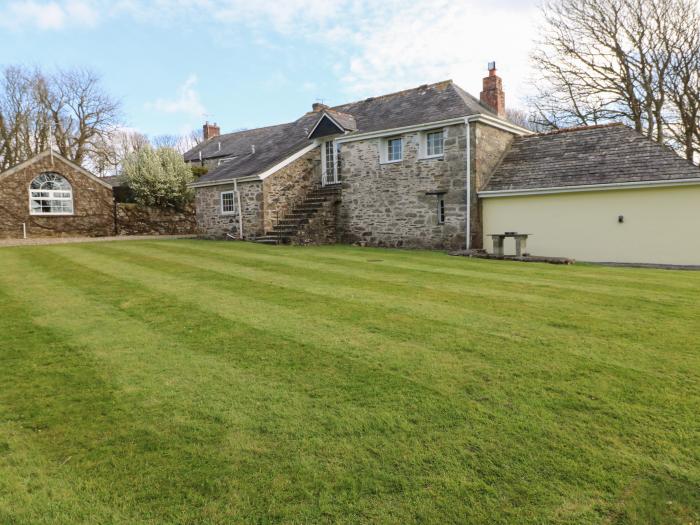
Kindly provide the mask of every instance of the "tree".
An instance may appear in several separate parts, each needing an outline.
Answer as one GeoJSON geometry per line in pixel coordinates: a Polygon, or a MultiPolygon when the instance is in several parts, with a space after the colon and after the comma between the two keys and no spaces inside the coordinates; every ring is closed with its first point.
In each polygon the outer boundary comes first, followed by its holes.
{"type": "Polygon", "coordinates": [[[194,180],[191,169],[184,161],[180,153],[171,148],[163,148],[155,149],[150,146],[146,146],[127,155],[123,162],[122,172],[126,177],[127,183],[134,193],[136,202],[145,206],[168,207],[182,208],[192,200],[193,192],[187,185],[194,180]]]}
{"type": "Polygon", "coordinates": [[[141,133],[128,129],[117,129],[101,138],[94,146],[96,154],[92,156],[87,163],[91,171],[99,176],[106,176],[119,174],[124,160],[127,156],[141,149],[150,145],[148,137],[141,133]]]}
{"type": "Polygon", "coordinates": [[[534,116],[521,109],[508,108],[506,111],[506,119],[510,122],[516,125],[534,132],[544,131],[543,130],[542,126],[538,125],[534,116]]]}
{"type": "Polygon", "coordinates": [[[553,0],[544,4],[544,36],[532,57],[540,78],[537,95],[532,100],[538,125],[550,128],[595,124],[613,121],[625,122],[654,141],[667,143],[683,151],[690,160],[698,150],[697,123],[697,71],[700,66],[700,18],[697,5],[693,0],[553,0]]]}
{"type": "Polygon", "coordinates": [[[20,163],[38,152],[47,148],[49,143],[50,126],[48,113],[42,109],[37,93],[38,73],[17,67],[7,67],[2,72],[0,82],[0,171],[20,163]]]}
{"type": "Polygon", "coordinates": [[[60,70],[52,74],[11,65],[2,71],[0,82],[0,168],[4,169],[17,164],[46,149],[53,144],[63,156],[79,164],[101,161],[101,157],[104,153],[103,145],[119,124],[120,105],[102,89],[98,75],[87,69],[60,70]]]}
{"type": "Polygon", "coordinates": [[[182,135],[178,135],[168,134],[153,136],[150,141],[153,147],[158,148],[166,147],[174,149],[182,154],[186,152],[203,141],[202,132],[201,130],[182,135]]]}

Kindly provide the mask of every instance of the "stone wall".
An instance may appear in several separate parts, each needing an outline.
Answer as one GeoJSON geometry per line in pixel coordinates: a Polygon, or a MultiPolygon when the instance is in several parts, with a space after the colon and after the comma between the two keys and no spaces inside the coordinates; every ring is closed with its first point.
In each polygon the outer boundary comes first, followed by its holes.
{"type": "Polygon", "coordinates": [[[379,158],[381,139],[375,139],[345,143],[341,147],[342,162],[341,179],[343,189],[339,223],[341,242],[357,242],[381,246],[434,248],[458,248],[464,245],[466,202],[466,134],[464,125],[445,127],[444,156],[439,158],[419,159],[420,133],[404,133],[403,161],[397,163],[380,164],[379,158]],[[445,224],[438,224],[438,197],[435,192],[444,192],[445,206],[445,224]]]}
{"type": "Polygon", "coordinates": [[[471,133],[472,164],[471,219],[471,247],[475,249],[483,248],[483,214],[480,200],[477,193],[481,188],[485,187],[494,171],[506,154],[516,135],[481,123],[470,123],[471,133]]]}
{"type": "MultiPolygon", "coordinates": [[[[230,214],[222,214],[220,196],[221,192],[234,190],[234,184],[221,185],[196,188],[196,197],[195,201],[196,217],[199,233],[210,238],[224,238],[229,233],[237,236],[239,231],[239,222],[238,213],[230,214]]],[[[252,238],[263,235],[264,231],[263,222],[263,181],[254,182],[245,182],[238,185],[241,200],[244,238],[252,238]]]]}
{"type": "MultiPolygon", "coordinates": [[[[400,163],[379,163],[379,148],[384,145],[380,138],[341,144],[342,165],[341,176],[343,188],[339,225],[341,242],[359,243],[383,246],[455,249],[464,247],[466,224],[466,125],[456,125],[445,128],[444,156],[436,159],[424,159],[419,156],[420,132],[404,134],[403,159],[400,163]],[[445,224],[438,224],[438,196],[440,192],[445,201],[445,224]]],[[[486,182],[510,146],[515,135],[480,123],[472,123],[471,128],[471,244],[474,249],[482,246],[482,222],[477,192],[486,182]]]]}
{"type": "Polygon", "coordinates": [[[330,200],[324,203],[322,207],[316,213],[300,230],[297,236],[290,241],[294,244],[300,244],[304,245],[309,244],[319,245],[330,244],[334,244],[338,242],[337,232],[338,212],[340,202],[340,198],[337,200],[330,200]]]}
{"type": "MultiPolygon", "coordinates": [[[[465,244],[467,141],[465,124],[444,127],[444,153],[441,158],[420,158],[421,132],[404,133],[403,161],[395,163],[380,163],[380,148],[383,144],[382,139],[372,139],[343,143],[341,149],[342,167],[340,173],[343,194],[340,203],[323,209],[299,234],[295,242],[304,243],[346,242],[380,246],[449,249],[463,248],[465,244]],[[445,203],[445,220],[442,225],[438,220],[438,203],[441,196],[445,203]]],[[[240,184],[245,238],[253,238],[271,230],[319,181],[320,149],[315,149],[263,181],[240,184]]],[[[512,142],[513,134],[479,123],[471,124],[471,180],[472,248],[482,247],[482,221],[477,191],[484,185],[512,142]]],[[[196,205],[199,230],[204,236],[219,238],[238,231],[238,215],[221,215],[220,192],[234,189],[231,184],[197,189],[196,205]]]]}
{"type": "Polygon", "coordinates": [[[197,233],[197,224],[194,207],[190,206],[182,211],[176,210],[142,206],[129,203],[118,203],[114,206],[116,210],[116,235],[181,235],[197,233]]]}
{"type": "Polygon", "coordinates": [[[22,224],[26,224],[28,237],[110,236],[114,234],[114,217],[112,189],[56,155],[52,159],[48,155],[40,156],[20,169],[6,172],[0,176],[0,238],[21,238],[23,234],[22,224]],[[29,201],[29,185],[34,178],[45,172],[55,172],[64,177],[72,185],[74,214],[69,215],[52,216],[31,215],[29,201]]]}
{"type": "Polygon", "coordinates": [[[265,231],[270,231],[276,223],[297,205],[301,203],[308,192],[316,185],[320,183],[320,149],[316,148],[310,152],[263,180],[263,203],[264,225],[265,231]]]}

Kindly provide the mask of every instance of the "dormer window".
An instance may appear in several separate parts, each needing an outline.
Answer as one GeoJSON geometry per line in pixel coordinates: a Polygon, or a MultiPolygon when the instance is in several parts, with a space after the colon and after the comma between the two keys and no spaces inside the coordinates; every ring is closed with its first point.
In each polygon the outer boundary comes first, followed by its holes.
{"type": "Polygon", "coordinates": [[[334,135],[338,135],[357,131],[357,125],[353,116],[349,114],[343,113],[326,108],[308,135],[309,139],[329,137],[334,135]]]}

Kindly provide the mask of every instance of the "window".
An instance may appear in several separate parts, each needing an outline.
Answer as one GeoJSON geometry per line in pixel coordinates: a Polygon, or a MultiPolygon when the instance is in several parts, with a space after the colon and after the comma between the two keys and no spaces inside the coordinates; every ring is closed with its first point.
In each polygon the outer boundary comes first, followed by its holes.
{"type": "Polygon", "coordinates": [[[393,138],[387,140],[387,162],[394,162],[402,160],[402,138],[393,138]]]}
{"type": "Polygon", "coordinates": [[[63,177],[56,173],[43,173],[34,179],[30,185],[30,213],[33,215],[69,215],[73,214],[73,199],[72,188],[69,182],[63,177]]]}
{"type": "Polygon", "coordinates": [[[426,156],[431,157],[442,156],[444,148],[444,135],[442,130],[426,133],[426,156]]]}
{"type": "Polygon", "coordinates": [[[332,171],[334,164],[334,159],[333,142],[329,141],[330,142],[325,142],[325,161],[326,171],[332,171]]]}
{"type": "Polygon", "coordinates": [[[234,191],[221,192],[221,210],[222,214],[232,214],[236,212],[235,195],[234,191]]]}
{"type": "Polygon", "coordinates": [[[439,224],[444,224],[445,222],[445,203],[444,196],[442,195],[438,195],[437,210],[438,225],[439,224]]]}
{"type": "Polygon", "coordinates": [[[339,183],[339,167],[338,163],[339,149],[337,144],[332,141],[328,141],[323,144],[322,175],[322,185],[339,183]]]}

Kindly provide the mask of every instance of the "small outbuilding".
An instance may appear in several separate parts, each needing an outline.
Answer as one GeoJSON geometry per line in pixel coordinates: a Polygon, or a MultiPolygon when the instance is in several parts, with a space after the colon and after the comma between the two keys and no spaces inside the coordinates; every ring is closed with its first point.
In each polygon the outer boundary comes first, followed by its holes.
{"type": "Polygon", "coordinates": [[[572,257],[580,261],[685,265],[700,265],[700,169],[679,156],[669,148],[651,141],[623,124],[580,128],[551,133],[516,137],[502,161],[479,194],[483,215],[484,246],[490,246],[489,234],[512,232],[529,234],[528,251],[534,255],[572,257]]]}
{"type": "Polygon", "coordinates": [[[54,152],[48,150],[0,174],[0,238],[96,236],[107,236],[114,234],[114,199],[111,185],[73,162],[54,152]]]}

